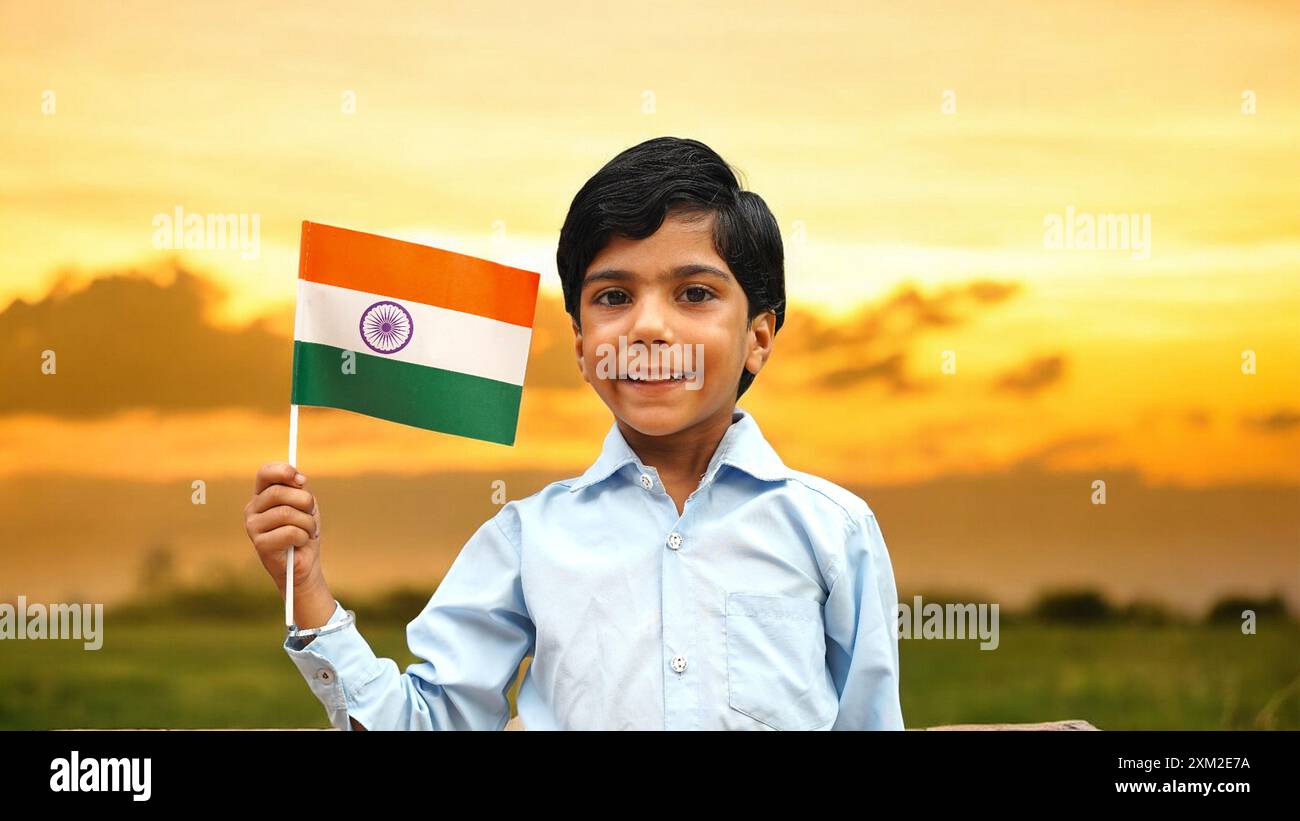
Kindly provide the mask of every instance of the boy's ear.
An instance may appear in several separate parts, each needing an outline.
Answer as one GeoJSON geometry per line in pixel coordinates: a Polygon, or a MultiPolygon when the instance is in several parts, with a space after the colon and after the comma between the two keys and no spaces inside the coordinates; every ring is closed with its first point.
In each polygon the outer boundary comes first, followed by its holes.
{"type": "Polygon", "coordinates": [[[751,320],[748,329],[748,353],[745,363],[745,369],[756,376],[771,355],[774,340],[776,315],[774,311],[768,311],[760,314],[751,320]]]}
{"type": "Polygon", "coordinates": [[[585,382],[591,383],[586,371],[585,360],[583,356],[583,345],[582,334],[578,322],[571,316],[571,323],[575,338],[574,342],[575,348],[575,354],[579,371],[585,382]]]}

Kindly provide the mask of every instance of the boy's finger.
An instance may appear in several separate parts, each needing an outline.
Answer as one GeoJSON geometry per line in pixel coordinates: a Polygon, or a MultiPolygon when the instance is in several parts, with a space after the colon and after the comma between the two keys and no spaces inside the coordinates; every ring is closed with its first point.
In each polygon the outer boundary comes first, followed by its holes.
{"type": "Polygon", "coordinates": [[[255,515],[249,520],[249,525],[252,532],[266,534],[270,533],[286,525],[290,525],[300,528],[307,534],[314,534],[317,528],[314,517],[295,508],[289,506],[281,505],[255,515]]]}
{"type": "Polygon", "coordinates": [[[281,484],[273,484],[256,495],[253,500],[251,507],[252,513],[261,513],[279,505],[288,505],[309,514],[314,513],[316,503],[312,494],[306,490],[281,484]]]}
{"type": "Polygon", "coordinates": [[[307,544],[309,540],[307,532],[301,528],[293,525],[286,525],[260,535],[255,542],[260,552],[275,551],[286,551],[290,545],[301,547],[307,544]]]}
{"type": "Polygon", "coordinates": [[[292,466],[284,462],[275,462],[262,465],[257,474],[254,493],[259,494],[269,486],[275,484],[282,484],[301,487],[305,485],[306,478],[292,466]]]}

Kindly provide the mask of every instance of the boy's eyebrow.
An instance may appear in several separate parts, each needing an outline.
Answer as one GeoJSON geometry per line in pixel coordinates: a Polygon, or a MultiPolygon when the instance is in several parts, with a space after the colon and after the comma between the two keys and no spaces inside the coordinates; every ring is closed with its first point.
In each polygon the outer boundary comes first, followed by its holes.
{"type": "MultiPolygon", "coordinates": [[[[704,274],[730,281],[731,275],[713,266],[701,263],[688,263],[677,267],[662,277],[679,279],[698,274],[704,274]]],[[[586,275],[581,287],[585,288],[589,284],[596,281],[624,281],[637,278],[637,274],[621,269],[606,269],[586,275]]]]}

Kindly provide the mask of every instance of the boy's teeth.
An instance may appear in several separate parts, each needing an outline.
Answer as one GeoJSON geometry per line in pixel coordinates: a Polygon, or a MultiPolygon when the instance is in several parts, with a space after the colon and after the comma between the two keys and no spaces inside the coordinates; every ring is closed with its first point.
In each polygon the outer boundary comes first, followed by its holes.
{"type": "Polygon", "coordinates": [[[626,378],[633,381],[665,381],[665,379],[678,380],[691,377],[693,374],[680,374],[670,377],[661,377],[657,378],[641,377],[630,375],[626,378]]]}

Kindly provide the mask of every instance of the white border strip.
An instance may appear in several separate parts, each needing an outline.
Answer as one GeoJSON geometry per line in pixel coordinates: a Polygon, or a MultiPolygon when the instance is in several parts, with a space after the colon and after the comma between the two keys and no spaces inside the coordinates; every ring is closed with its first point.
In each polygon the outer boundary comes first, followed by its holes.
{"type": "Polygon", "coordinates": [[[299,279],[295,334],[296,340],[327,345],[423,366],[435,367],[522,386],[531,342],[532,329],[476,315],[416,302],[299,279]],[[413,334],[406,347],[392,354],[377,353],[367,345],[360,334],[360,319],[368,307],[381,300],[392,301],[404,307],[412,316],[413,334]]]}

